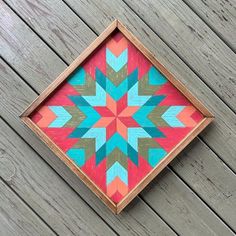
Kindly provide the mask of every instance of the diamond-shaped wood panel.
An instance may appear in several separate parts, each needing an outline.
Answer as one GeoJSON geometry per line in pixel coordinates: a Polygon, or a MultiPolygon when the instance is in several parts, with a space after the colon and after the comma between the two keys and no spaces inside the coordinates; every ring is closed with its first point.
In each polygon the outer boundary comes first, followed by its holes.
{"type": "Polygon", "coordinates": [[[212,114],[181,84],[158,62],[154,57],[117,19],[37,98],[21,116],[24,122],[72,169],[115,213],[119,213],[185,146],[202,130],[210,123],[213,118],[212,114]]]}

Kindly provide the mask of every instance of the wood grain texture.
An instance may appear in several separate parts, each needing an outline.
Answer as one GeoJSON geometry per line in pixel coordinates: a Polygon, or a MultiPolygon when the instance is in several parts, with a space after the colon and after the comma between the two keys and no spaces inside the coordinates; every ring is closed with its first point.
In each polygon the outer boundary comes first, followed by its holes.
{"type": "Polygon", "coordinates": [[[191,184],[193,190],[199,194],[199,196],[207,202],[209,202],[214,211],[219,213],[222,217],[227,222],[235,229],[236,216],[235,212],[236,198],[236,175],[223,163],[220,160],[212,151],[210,155],[207,155],[209,149],[206,145],[204,148],[200,147],[199,143],[195,142],[192,146],[184,150],[182,159],[176,158],[171,164],[171,165],[177,173],[181,172],[181,176],[187,184],[191,184]],[[194,161],[191,160],[193,155],[195,156],[194,161]],[[223,207],[225,209],[222,211],[223,207]]]}
{"type": "Polygon", "coordinates": [[[118,20],[118,28],[126,37],[128,39],[140,50],[158,70],[176,87],[193,105],[206,117],[209,118],[214,118],[214,115],[207,109],[204,104],[190,92],[187,87],[173,76],[157,59],[153,54],[153,53],[146,48],[139,39],[130,32],[125,25],[118,20]]]}
{"type": "MultiPolygon", "coordinates": [[[[29,25],[38,33],[47,36],[47,40],[52,48],[56,48],[58,47],[63,48],[65,52],[59,55],[68,61],[72,58],[70,57],[76,58],[96,37],[92,31],[87,31],[87,27],[82,20],[75,18],[73,14],[67,14],[66,7],[62,1],[54,0],[44,0],[42,1],[5,1],[9,4],[15,4],[16,8],[20,8],[22,12],[20,14],[28,16],[28,20],[29,25]],[[48,4],[55,5],[56,3],[56,7],[48,8],[48,4]],[[47,33],[49,31],[53,32],[53,37],[47,33]],[[37,18],[29,16],[37,15],[37,18]],[[72,27],[67,27],[67,25],[72,25],[72,27]],[[60,12],[60,15],[57,13],[60,12]],[[57,24],[54,23],[57,22],[57,24]]],[[[11,26],[10,21],[8,26],[11,26]]]]}
{"type": "Polygon", "coordinates": [[[185,0],[183,1],[206,22],[226,43],[235,51],[236,51],[236,39],[235,35],[236,29],[236,1],[234,0],[216,0],[218,1],[212,0],[203,0],[197,1],[185,0]]]}
{"type": "MultiPolygon", "coordinates": [[[[46,226],[44,222],[35,214],[26,206],[22,200],[17,197],[1,179],[0,181],[0,235],[4,236],[21,235],[29,235],[27,236],[36,235],[55,235],[51,229],[46,226]]],[[[5,156],[1,148],[0,161],[0,165],[12,165],[10,158],[5,156]]],[[[2,125],[2,121],[0,119],[0,125],[2,125]]]]}
{"type": "MultiPolygon", "coordinates": [[[[136,198],[128,207],[127,209],[118,216],[116,216],[112,213],[110,211],[80,180],[80,179],[71,172],[60,159],[47,148],[45,146],[42,141],[37,138],[20,120],[19,115],[23,109],[37,94],[25,83],[1,60],[0,65],[1,76],[0,79],[0,113],[23,138],[28,143],[35,149],[46,161],[61,175],[74,190],[82,196],[82,197],[103,219],[108,224],[117,232],[121,235],[153,235],[160,233],[163,235],[175,235],[171,230],[140,198],[136,198]],[[16,86],[12,86],[13,83],[16,86]]],[[[70,217],[75,218],[72,214],[70,217]]],[[[59,186],[59,183],[55,184],[59,186]]],[[[79,199],[77,199],[77,200],[79,204],[79,199]]]]}
{"type": "Polygon", "coordinates": [[[67,0],[78,14],[80,16],[87,21],[90,27],[97,31],[99,34],[115,18],[122,20],[133,34],[139,38],[144,44],[177,79],[187,86],[190,91],[198,97],[202,102],[208,106],[216,118],[210,128],[210,132],[204,132],[204,134],[200,134],[200,137],[236,172],[236,158],[235,160],[236,147],[233,143],[236,143],[236,125],[235,121],[236,117],[234,112],[230,109],[216,96],[212,90],[203,83],[200,78],[182,62],[153,31],[144,24],[142,20],[135,15],[122,1],[111,0],[108,5],[107,1],[100,1],[99,4],[95,1],[83,1],[83,2],[71,0],[67,0]],[[221,148],[222,143],[224,143],[225,148],[221,148]]]}
{"type": "MultiPolygon", "coordinates": [[[[235,216],[234,210],[235,206],[235,193],[234,195],[236,184],[235,176],[223,163],[219,163],[219,159],[212,153],[206,157],[206,154],[208,149],[206,146],[201,148],[198,142],[195,142],[185,150],[182,155],[175,160],[171,163],[171,167],[175,170],[176,173],[181,173],[181,176],[185,183],[191,186],[194,192],[197,192],[202,199],[206,202],[218,213],[234,228],[235,216]],[[232,179],[229,183],[227,179],[230,175],[232,179]],[[197,156],[197,158],[193,160],[193,156],[197,156]],[[225,209],[223,213],[222,208],[225,209]],[[220,168],[220,174],[218,173],[220,168]],[[225,215],[223,217],[222,213],[225,215]],[[212,161],[215,160],[215,163],[212,161]]],[[[159,186],[155,186],[154,189],[148,189],[151,193],[148,195],[145,190],[142,196],[145,200],[149,202],[153,202],[155,194],[152,193],[155,192],[158,196],[162,195],[157,193],[161,190],[159,190],[159,186]]],[[[166,213],[166,208],[159,206],[154,209],[158,209],[158,213],[165,217],[169,217],[166,213]]],[[[194,209],[196,201],[190,203],[194,209]]],[[[185,200],[185,204],[188,204],[190,199],[185,200]]],[[[208,217],[207,215],[204,221],[206,223],[208,217]]],[[[173,196],[176,199],[182,199],[181,197],[177,198],[173,196]]],[[[177,214],[174,210],[172,214],[177,214]]],[[[177,217],[179,221],[182,218],[177,217]]],[[[177,187],[178,183],[173,186],[177,187]]],[[[177,193],[180,194],[181,190],[177,193]]],[[[196,209],[200,209],[197,206],[196,209]]],[[[173,219],[177,219],[174,216],[173,219]]]]}
{"type": "Polygon", "coordinates": [[[207,210],[201,206],[201,201],[196,200],[195,193],[184,188],[182,182],[175,178],[175,175],[171,174],[169,170],[165,169],[142,193],[141,195],[147,203],[152,204],[152,208],[156,209],[157,213],[161,215],[180,235],[214,235],[229,235],[233,234],[230,230],[226,232],[222,226],[216,221],[212,220],[212,212],[207,210]],[[164,200],[168,198],[167,202],[164,200]],[[161,203],[165,202],[165,204],[161,203]]]}
{"type": "Polygon", "coordinates": [[[151,0],[149,1],[142,0],[138,1],[125,0],[150,27],[167,42],[169,46],[175,50],[201,77],[217,94],[220,97],[236,112],[236,96],[235,92],[236,80],[236,56],[234,52],[222,42],[213,31],[206,25],[202,21],[198,16],[194,14],[182,0],[160,1],[151,0]]]}
{"type": "Polygon", "coordinates": [[[27,30],[29,30],[26,25],[22,23],[18,24],[16,19],[18,19],[10,9],[1,1],[0,4],[0,19],[1,23],[0,27],[1,43],[1,55],[16,69],[21,68],[20,71],[21,74],[26,80],[29,84],[33,82],[38,84],[40,91],[43,91],[48,84],[53,81],[54,75],[59,75],[61,71],[65,69],[66,67],[62,60],[59,60],[57,66],[49,67],[49,65],[53,65],[53,62],[59,58],[47,47],[45,47],[44,43],[38,39],[37,35],[33,34],[30,40],[27,36],[27,30]],[[49,64],[44,63],[46,62],[40,60],[39,55],[43,55],[48,58],[49,64]],[[45,74],[45,68],[49,68],[47,74],[45,74]],[[31,52],[27,51],[31,47],[31,52]],[[19,57],[15,58],[17,54],[19,57]],[[24,63],[27,61],[27,64],[24,63]]]}
{"type": "Polygon", "coordinates": [[[205,117],[199,124],[199,125],[188,134],[170,153],[162,162],[141,181],[131,192],[130,197],[129,195],[121,201],[118,205],[118,212],[122,210],[134,197],[135,196],[148,185],[148,183],[152,180],[178,155],[194,138],[195,137],[199,134],[202,129],[206,128],[207,125],[211,122],[212,122],[213,118],[205,117]]]}
{"type": "MultiPolygon", "coordinates": [[[[76,59],[71,63],[69,67],[68,67],[51,83],[49,85],[38,97],[38,98],[34,100],[30,106],[20,115],[23,117],[29,116],[46,98],[50,96],[52,92],[62,84],[75,70],[78,67],[85,61],[87,57],[89,57],[106,38],[116,29],[118,22],[119,21],[115,20],[108,26],[106,30],[102,32],[100,36],[95,39],[76,59]]],[[[207,114],[209,113],[204,106],[200,104],[203,108],[202,108],[205,113],[205,109],[207,114]]],[[[210,113],[209,116],[211,115],[212,116],[210,113]]]]}
{"type": "MultiPolygon", "coordinates": [[[[133,214],[133,213],[137,215],[136,217],[140,219],[147,218],[143,216],[147,213],[139,212],[136,207],[136,211],[132,209],[132,207],[131,207],[129,208],[128,208],[127,212],[121,214],[121,218],[118,220],[128,219],[132,221],[128,216],[125,219],[124,215],[128,215],[133,214]]],[[[182,230],[186,235],[190,233],[191,231],[191,225],[188,221],[189,217],[191,217],[187,214],[192,214],[191,212],[194,212],[194,210],[188,210],[186,214],[181,216],[182,222],[185,222],[186,226],[187,227],[182,229],[182,230]]],[[[27,139],[27,140],[32,146],[38,150],[39,141],[38,140],[37,145],[35,144],[36,140],[37,139],[33,139],[32,135],[29,135],[27,139]]],[[[222,226],[217,219],[213,213],[212,218],[208,219],[212,222],[217,221],[216,225],[220,225],[222,226]]],[[[78,189],[78,192],[82,192],[81,191],[77,185],[78,185],[78,179],[77,182],[75,178],[72,180],[75,180],[73,184],[74,188],[78,189]]],[[[130,227],[130,225],[127,225],[127,223],[122,226],[120,224],[117,226],[115,221],[114,226],[117,227],[123,227],[124,231],[126,227],[130,227]]],[[[203,211],[208,211],[207,207],[203,205],[201,201],[197,200],[195,201],[199,201],[199,203],[202,207],[203,211]]],[[[40,151],[45,153],[46,157],[50,155],[46,153],[45,149],[42,144],[41,145],[42,149],[40,151]]],[[[195,221],[195,225],[196,223],[198,226],[199,219],[197,215],[196,217],[194,217],[195,221]]],[[[173,192],[166,201],[171,201],[174,194],[173,192]]],[[[108,221],[113,222],[113,218],[109,217],[105,217],[105,218],[109,218],[108,221]]],[[[52,158],[48,159],[54,164],[51,165],[54,166],[56,162],[51,161],[52,158]]],[[[87,194],[87,198],[91,198],[92,194],[87,194]]],[[[164,206],[164,203],[160,201],[157,203],[164,206]]],[[[99,201],[94,201],[94,205],[98,204],[99,201]]],[[[14,124],[14,128],[15,127],[22,130],[22,128],[20,128],[14,124]]],[[[155,222],[153,225],[154,229],[156,228],[155,222]]],[[[174,225],[176,228],[180,228],[180,226],[174,225]]],[[[33,87],[37,90],[38,89],[36,85],[33,87]]],[[[183,185],[183,188],[188,189],[187,187],[183,185]]],[[[42,56],[42,59],[45,60],[47,59],[42,56]]],[[[56,66],[56,61],[54,61],[54,66],[56,66]]],[[[71,179],[67,179],[67,181],[71,182],[71,179]]],[[[173,217],[170,213],[168,217],[173,217]]],[[[139,204],[135,205],[137,207],[141,203],[137,203],[139,204]]],[[[100,208],[103,210],[103,215],[104,213],[104,208],[100,208]]],[[[30,35],[28,32],[28,37],[29,39],[30,35]]],[[[199,199],[197,198],[196,198],[196,194],[194,199],[199,199]]],[[[8,116],[8,119],[10,119],[10,116],[8,116]]],[[[191,208],[191,205],[187,206],[191,208]]],[[[227,228],[223,228],[226,230],[227,232],[227,228]]],[[[59,172],[63,174],[65,173],[61,172],[59,172]]],[[[175,191],[173,186],[173,191],[175,191]]],[[[83,189],[82,193],[85,190],[83,189]]],[[[87,200],[90,202],[90,199],[87,200]]],[[[84,194],[88,193],[88,191],[84,194]]],[[[177,207],[181,207],[181,205],[177,207]]],[[[135,217],[133,220],[135,221],[135,217]]],[[[17,114],[20,114],[20,110],[19,113],[17,114]]],[[[44,154],[43,157],[45,157],[44,154]]],[[[141,219],[140,222],[142,222],[141,219]]],[[[134,230],[133,227],[132,230],[134,230]]],[[[178,223],[173,223],[176,224],[178,223]]],[[[209,226],[204,226],[207,227],[209,226]]]]}
{"type": "Polygon", "coordinates": [[[34,209],[41,218],[45,220],[59,235],[116,235],[92,210],[88,205],[84,203],[70,187],[20,138],[1,120],[0,123],[0,139],[1,137],[0,148],[3,153],[1,160],[5,160],[6,161],[5,165],[1,165],[1,177],[22,198],[27,202],[30,207],[34,209]],[[93,217],[93,224],[91,224],[89,220],[93,217]]]}

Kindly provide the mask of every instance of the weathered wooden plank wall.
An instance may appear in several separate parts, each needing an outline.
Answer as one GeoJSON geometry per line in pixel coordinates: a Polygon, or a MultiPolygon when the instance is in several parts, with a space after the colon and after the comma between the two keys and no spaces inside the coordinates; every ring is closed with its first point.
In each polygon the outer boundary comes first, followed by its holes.
{"type": "MultiPolygon", "coordinates": [[[[0,218],[1,222],[0,233],[2,235],[43,235],[41,234],[48,235],[55,235],[52,230],[49,229],[44,222],[42,222],[40,218],[36,215],[25,205],[23,201],[18,198],[5,183],[1,181],[0,184],[0,190],[1,192],[0,197],[1,205],[0,209],[1,211],[0,218]]],[[[1,162],[1,165],[6,165],[6,162],[1,162]]]]}
{"type": "Polygon", "coordinates": [[[235,52],[236,50],[236,40],[235,36],[236,26],[235,22],[236,12],[236,1],[234,0],[229,1],[225,0],[210,1],[208,0],[197,1],[185,0],[184,2],[197,14],[198,14],[201,18],[208,26],[212,28],[212,29],[222,40],[226,44],[235,52]]]}
{"type": "Polygon", "coordinates": [[[5,0],[0,3],[0,43],[1,47],[0,76],[0,149],[0,200],[0,235],[11,235],[15,232],[21,235],[43,234],[72,235],[233,235],[236,230],[236,179],[235,175],[236,165],[236,113],[236,71],[235,40],[236,36],[235,1],[211,0],[198,1],[178,0],[165,1],[143,0],[139,1],[123,0],[85,0],[81,1],[69,0],[33,0],[5,0]],[[181,154],[118,216],[113,215],[56,156],[49,151],[20,121],[18,117],[22,110],[80,54],[114,18],[120,19],[156,56],[167,68],[209,107],[216,117],[215,122],[181,154]]]}

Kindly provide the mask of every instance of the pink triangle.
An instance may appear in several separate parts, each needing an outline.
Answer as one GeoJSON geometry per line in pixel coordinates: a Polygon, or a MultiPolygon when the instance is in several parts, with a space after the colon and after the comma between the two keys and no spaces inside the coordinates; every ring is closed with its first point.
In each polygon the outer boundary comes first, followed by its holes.
{"type": "Polygon", "coordinates": [[[161,132],[167,137],[163,138],[155,138],[155,139],[165,151],[169,152],[185,137],[192,129],[192,127],[181,128],[163,127],[158,127],[161,132]]]}
{"type": "Polygon", "coordinates": [[[57,89],[58,90],[51,95],[46,101],[44,105],[47,106],[75,106],[75,105],[68,97],[68,95],[79,95],[79,93],[75,90],[73,86],[72,87],[69,83],[65,83],[57,89]]]}
{"type": "Polygon", "coordinates": [[[105,159],[97,165],[96,164],[96,158],[94,154],[93,156],[89,158],[81,168],[84,173],[101,189],[105,194],[106,192],[106,159],[105,159]]]}
{"type": "Polygon", "coordinates": [[[132,73],[137,67],[138,69],[138,79],[141,79],[149,70],[151,66],[151,64],[149,60],[145,57],[144,56],[133,44],[129,42],[128,45],[128,59],[129,57],[128,64],[128,74],[132,73]]]}
{"type": "Polygon", "coordinates": [[[164,95],[167,97],[158,105],[161,106],[176,106],[180,105],[185,106],[192,105],[185,97],[182,93],[175,88],[170,82],[166,82],[159,90],[157,90],[155,94],[158,95],[164,95]]]}
{"type": "Polygon", "coordinates": [[[197,123],[198,123],[203,119],[203,115],[197,110],[192,114],[191,118],[197,123]]]}
{"type": "Polygon", "coordinates": [[[51,138],[56,145],[65,152],[67,152],[78,140],[78,138],[68,138],[68,137],[74,129],[75,128],[41,128],[47,136],[51,138]]]}
{"type": "Polygon", "coordinates": [[[42,116],[37,110],[31,114],[30,117],[32,121],[36,124],[38,123],[38,122],[42,117],[42,116]]]}
{"type": "Polygon", "coordinates": [[[116,31],[112,37],[112,39],[113,39],[117,42],[118,42],[125,36],[119,31],[117,31],[117,33],[116,31]]]}
{"type": "Polygon", "coordinates": [[[138,166],[136,166],[129,158],[128,161],[128,183],[129,191],[130,191],[146,176],[152,169],[152,168],[145,159],[140,156],[139,157],[138,162],[138,166]]]}
{"type": "Polygon", "coordinates": [[[117,190],[112,196],[111,198],[115,203],[119,203],[123,198],[123,197],[117,190]]]}
{"type": "Polygon", "coordinates": [[[85,62],[83,66],[83,67],[88,74],[95,80],[95,74],[96,66],[105,76],[106,74],[106,44],[103,45],[97,49],[95,53],[90,56],[85,62]]]}

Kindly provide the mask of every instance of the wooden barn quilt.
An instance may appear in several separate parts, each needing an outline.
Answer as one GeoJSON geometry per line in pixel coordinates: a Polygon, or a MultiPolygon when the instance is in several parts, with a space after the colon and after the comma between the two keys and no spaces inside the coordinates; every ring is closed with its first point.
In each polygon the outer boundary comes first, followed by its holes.
{"type": "Polygon", "coordinates": [[[212,116],[203,105],[188,92],[188,99],[185,95],[186,91],[182,84],[173,84],[168,73],[158,63],[154,63],[146,48],[139,48],[139,42],[125,29],[123,25],[116,21],[100,36],[100,40],[96,42],[65,71],[23,114],[22,118],[75,173],[79,175],[86,184],[116,213],[120,212],[178,153],[186,145],[211,121],[212,116]]]}

